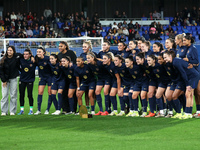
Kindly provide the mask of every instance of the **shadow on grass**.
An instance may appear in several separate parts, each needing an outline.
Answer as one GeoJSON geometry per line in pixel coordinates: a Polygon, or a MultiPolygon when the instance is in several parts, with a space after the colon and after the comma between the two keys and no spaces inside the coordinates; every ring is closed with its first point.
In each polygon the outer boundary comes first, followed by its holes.
{"type": "Polygon", "coordinates": [[[63,115],[59,116],[50,116],[52,115],[46,116],[42,115],[38,116],[28,116],[25,115],[21,116],[10,116],[0,117],[0,130],[3,130],[3,128],[16,128],[21,129],[19,128],[28,129],[37,129],[37,128],[41,130],[60,130],[67,131],[71,130],[83,132],[94,132],[96,131],[103,132],[111,134],[124,135],[132,135],[140,133],[144,133],[162,129],[165,128],[172,127],[182,123],[195,121],[197,119],[182,120],[166,118],[132,118],[122,117],[100,116],[95,116],[91,119],[83,119],[79,117],[81,116],[67,116],[63,115]]]}

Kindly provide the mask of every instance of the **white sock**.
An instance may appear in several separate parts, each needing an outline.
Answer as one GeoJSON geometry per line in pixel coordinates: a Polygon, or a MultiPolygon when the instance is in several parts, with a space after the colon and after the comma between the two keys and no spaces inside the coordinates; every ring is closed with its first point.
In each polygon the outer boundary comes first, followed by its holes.
{"type": "Polygon", "coordinates": [[[117,112],[117,110],[114,110],[114,112],[117,112]]]}
{"type": "Polygon", "coordinates": [[[164,114],[164,111],[162,110],[160,110],[160,114],[164,114]]]}
{"type": "Polygon", "coordinates": [[[172,115],[173,115],[173,111],[169,111],[169,114],[172,115]]]}
{"type": "Polygon", "coordinates": [[[196,114],[199,114],[200,112],[200,111],[197,111],[196,114]]]}
{"type": "Polygon", "coordinates": [[[133,110],[130,110],[131,113],[133,113],[133,110]]]}
{"type": "Polygon", "coordinates": [[[21,110],[24,111],[24,107],[21,107],[21,110]]]}
{"type": "Polygon", "coordinates": [[[123,113],[124,113],[124,111],[120,111],[123,113]]]}
{"type": "Polygon", "coordinates": [[[33,108],[30,108],[31,111],[33,111],[33,108]]]}

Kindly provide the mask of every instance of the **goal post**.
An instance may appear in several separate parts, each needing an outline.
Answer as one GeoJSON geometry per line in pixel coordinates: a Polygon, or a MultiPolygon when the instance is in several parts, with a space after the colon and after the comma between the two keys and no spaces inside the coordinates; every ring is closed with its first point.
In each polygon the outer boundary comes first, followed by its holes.
{"type": "Polygon", "coordinates": [[[14,46],[16,50],[16,52],[23,53],[25,49],[30,48],[34,56],[36,55],[36,52],[39,46],[40,47],[46,48],[45,49],[47,53],[45,54],[48,56],[52,53],[58,54],[60,52],[58,48],[60,41],[64,41],[68,43],[69,49],[73,50],[77,56],[81,56],[79,55],[83,52],[82,47],[83,42],[86,41],[91,40],[93,49],[91,50],[97,53],[102,49],[103,39],[103,37],[80,37],[76,38],[14,38],[0,39],[0,48],[1,52],[3,49],[6,53],[8,46],[14,46]]]}

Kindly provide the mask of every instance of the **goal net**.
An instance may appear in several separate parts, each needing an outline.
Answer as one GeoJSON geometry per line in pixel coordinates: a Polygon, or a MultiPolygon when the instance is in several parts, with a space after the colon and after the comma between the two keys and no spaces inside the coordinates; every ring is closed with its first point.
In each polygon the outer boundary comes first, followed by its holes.
{"type": "Polygon", "coordinates": [[[74,51],[77,56],[81,56],[79,55],[83,52],[82,47],[83,42],[86,41],[91,40],[93,49],[93,51],[97,53],[102,49],[103,39],[102,37],[82,37],[78,38],[27,38],[17,39],[19,38],[13,39],[0,39],[0,50],[6,52],[8,46],[14,46],[16,50],[16,52],[21,53],[23,53],[25,49],[29,48],[32,52],[35,57],[36,53],[38,47],[44,47],[47,53],[46,54],[48,57],[52,53],[58,54],[60,52],[58,48],[60,41],[64,41],[68,43],[70,49],[74,51]]]}

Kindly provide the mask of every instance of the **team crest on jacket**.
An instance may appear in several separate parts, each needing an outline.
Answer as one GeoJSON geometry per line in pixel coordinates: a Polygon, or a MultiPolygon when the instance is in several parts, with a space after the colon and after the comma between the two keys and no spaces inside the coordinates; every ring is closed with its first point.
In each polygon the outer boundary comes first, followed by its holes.
{"type": "Polygon", "coordinates": [[[68,75],[68,78],[71,79],[73,77],[70,75],[68,75]]]}
{"type": "Polygon", "coordinates": [[[27,72],[30,70],[28,68],[24,68],[24,71],[27,72]]]}
{"type": "Polygon", "coordinates": [[[185,50],[183,49],[180,51],[183,52],[185,50]]]}
{"type": "Polygon", "coordinates": [[[122,53],[121,56],[124,56],[124,53],[122,53]]]}
{"type": "Polygon", "coordinates": [[[30,64],[30,68],[31,67],[34,65],[30,64]]]}
{"type": "Polygon", "coordinates": [[[48,63],[44,62],[44,66],[45,65],[48,63]]]}
{"type": "Polygon", "coordinates": [[[39,66],[39,67],[42,71],[43,67],[43,66],[39,66]]]}
{"type": "Polygon", "coordinates": [[[87,71],[86,69],[86,73],[89,73],[88,69],[87,71]]]}

